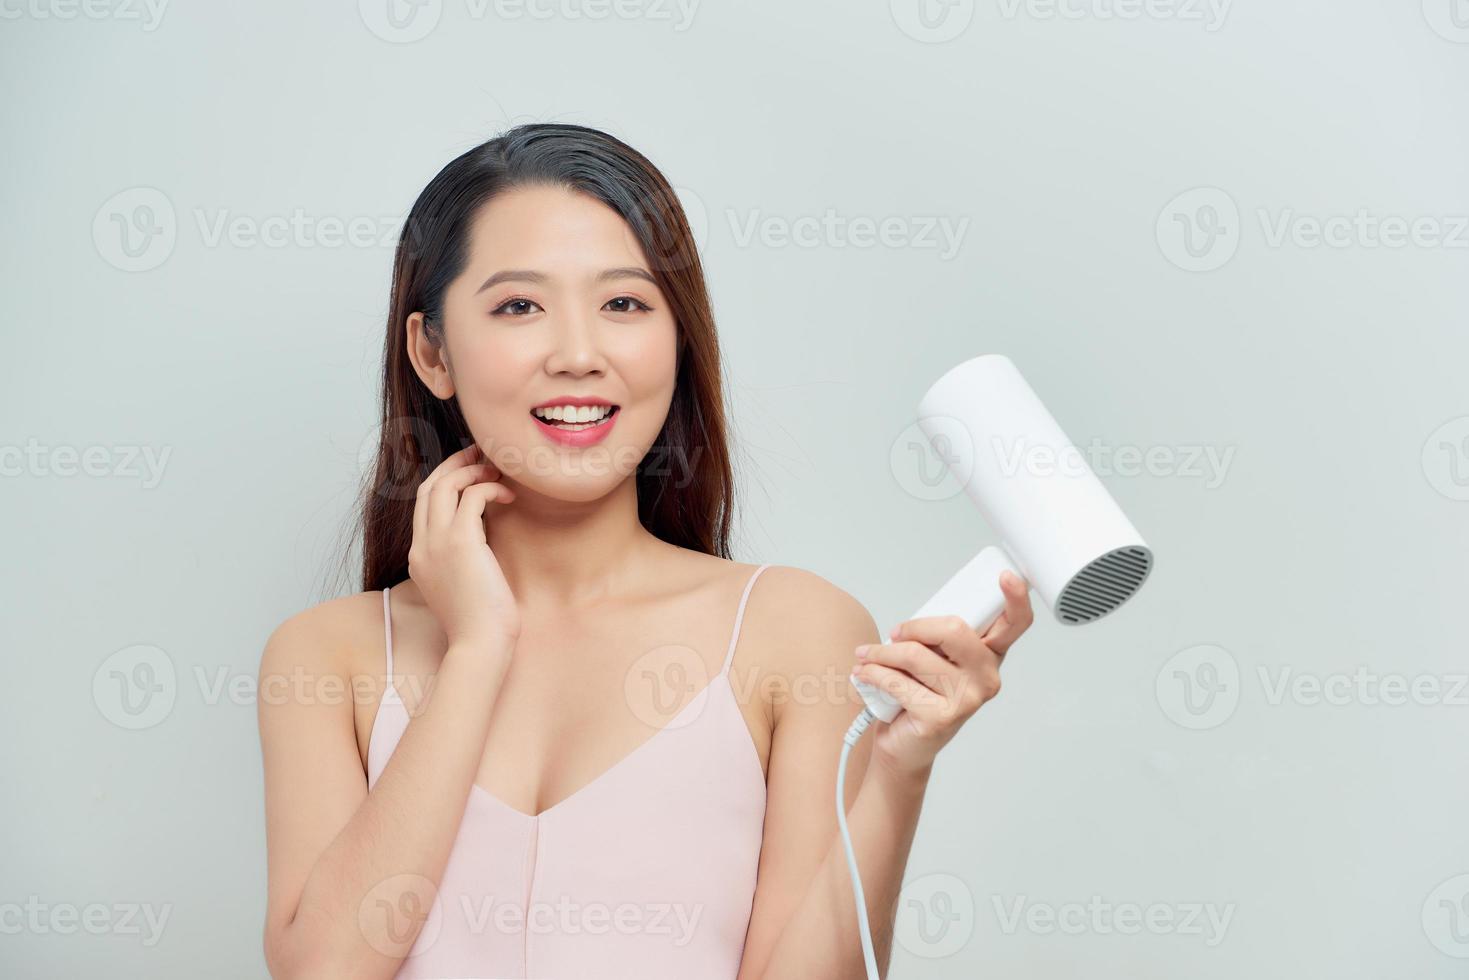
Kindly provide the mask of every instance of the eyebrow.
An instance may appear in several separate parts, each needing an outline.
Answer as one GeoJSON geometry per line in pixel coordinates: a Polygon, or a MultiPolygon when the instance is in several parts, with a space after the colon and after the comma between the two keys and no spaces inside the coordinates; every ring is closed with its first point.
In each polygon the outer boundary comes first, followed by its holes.
{"type": "MultiPolygon", "coordinates": [[[[500,283],[508,281],[523,281],[541,284],[547,282],[549,278],[545,273],[534,270],[517,270],[513,269],[500,271],[488,277],[476,291],[475,296],[500,283]]],[[[595,282],[600,283],[619,279],[632,278],[642,279],[656,286],[656,281],[649,272],[639,267],[621,267],[604,270],[595,277],[595,282]]]]}

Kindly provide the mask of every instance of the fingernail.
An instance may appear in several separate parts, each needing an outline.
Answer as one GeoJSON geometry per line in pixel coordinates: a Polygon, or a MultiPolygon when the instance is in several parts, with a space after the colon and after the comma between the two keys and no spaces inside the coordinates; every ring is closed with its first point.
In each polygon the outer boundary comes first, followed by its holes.
{"type": "Polygon", "coordinates": [[[856,648],[856,656],[859,658],[864,658],[868,656],[869,649],[869,645],[861,645],[856,648]]]}

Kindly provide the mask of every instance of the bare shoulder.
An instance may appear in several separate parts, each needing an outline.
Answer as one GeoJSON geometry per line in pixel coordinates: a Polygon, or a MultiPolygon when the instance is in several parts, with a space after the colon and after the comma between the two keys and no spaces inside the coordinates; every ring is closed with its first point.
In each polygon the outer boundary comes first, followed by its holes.
{"type": "Polygon", "coordinates": [[[349,681],[354,675],[365,673],[364,652],[382,646],[382,592],[375,590],[330,599],[295,613],[277,625],[267,639],[261,659],[260,676],[262,682],[271,677],[305,673],[306,679],[335,675],[349,681]]]}
{"type": "Polygon", "coordinates": [[[769,619],[780,618],[786,631],[807,636],[836,629],[857,630],[870,638],[878,634],[875,621],[863,603],[849,592],[819,574],[797,566],[771,565],[760,575],[765,588],[761,604],[769,619]]]}
{"type": "Polygon", "coordinates": [[[854,661],[855,646],[880,640],[879,629],[867,607],[848,591],[813,571],[794,566],[772,565],[764,570],[749,600],[745,626],[759,638],[755,645],[764,652],[765,667],[778,675],[837,669],[845,673],[854,661]]]}

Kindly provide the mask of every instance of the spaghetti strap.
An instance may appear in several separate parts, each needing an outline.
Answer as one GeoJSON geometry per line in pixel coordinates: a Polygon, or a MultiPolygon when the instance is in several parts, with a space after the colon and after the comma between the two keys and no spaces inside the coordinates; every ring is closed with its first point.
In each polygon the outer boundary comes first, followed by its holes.
{"type": "Polygon", "coordinates": [[[396,691],[393,681],[393,651],[391,617],[389,595],[389,588],[385,587],[382,591],[383,601],[385,648],[386,652],[386,686],[385,695],[390,692],[395,695],[396,691]]]}
{"type": "Polygon", "coordinates": [[[744,588],[737,611],[726,655],[720,671],[720,675],[727,673],[730,668],[737,644],[748,598],[756,580],[763,571],[771,565],[767,563],[758,566],[750,576],[744,588]]]}

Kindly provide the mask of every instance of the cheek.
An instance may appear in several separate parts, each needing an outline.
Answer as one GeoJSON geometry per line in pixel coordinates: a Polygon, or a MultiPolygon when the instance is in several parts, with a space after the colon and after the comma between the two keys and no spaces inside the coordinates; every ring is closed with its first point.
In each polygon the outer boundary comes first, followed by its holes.
{"type": "Polygon", "coordinates": [[[516,345],[497,340],[490,331],[457,344],[453,351],[456,394],[462,411],[472,426],[500,427],[509,421],[512,410],[517,417],[529,410],[529,403],[523,404],[527,390],[527,379],[534,375],[538,362],[516,345]]]}
{"type": "Polygon", "coordinates": [[[676,383],[676,369],[677,365],[675,328],[670,324],[663,329],[646,332],[633,339],[621,353],[619,364],[628,388],[638,399],[653,402],[670,399],[676,383]]]}

